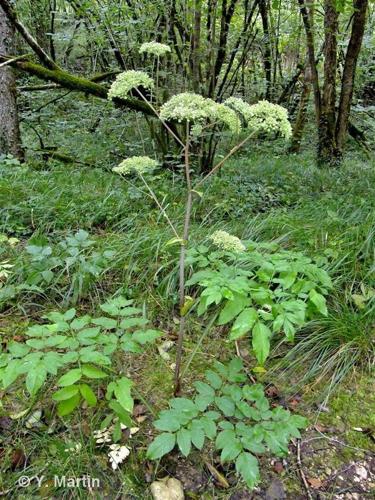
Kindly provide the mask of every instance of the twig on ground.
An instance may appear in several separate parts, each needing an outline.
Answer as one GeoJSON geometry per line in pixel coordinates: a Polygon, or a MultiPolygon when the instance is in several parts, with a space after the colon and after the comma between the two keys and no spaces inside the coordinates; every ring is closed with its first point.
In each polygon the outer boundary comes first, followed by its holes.
{"type": "Polygon", "coordinates": [[[300,475],[306,491],[307,497],[309,500],[313,500],[313,498],[310,492],[309,486],[302,468],[301,456],[300,443],[300,439],[298,439],[297,442],[297,462],[298,470],[300,475]]]}

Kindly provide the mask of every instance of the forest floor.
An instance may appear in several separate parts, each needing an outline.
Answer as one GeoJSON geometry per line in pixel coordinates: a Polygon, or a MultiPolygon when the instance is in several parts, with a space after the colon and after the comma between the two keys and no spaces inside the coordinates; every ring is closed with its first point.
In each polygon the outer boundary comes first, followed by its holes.
{"type": "MultiPolygon", "coordinates": [[[[276,368],[258,376],[265,386],[271,405],[279,404],[309,418],[309,426],[300,439],[292,441],[287,458],[279,459],[266,456],[260,459],[262,482],[250,493],[236,475],[232,466],[223,466],[209,447],[184,459],[176,451],[156,465],[145,460],[145,453],[152,431],[152,411],[162,409],[172,394],[174,346],[164,357],[153,347],[138,357],[128,356],[117,361],[130,374],[143,398],[137,399],[134,414],[141,430],[131,439],[124,433],[122,440],[131,444],[131,454],[118,470],[112,472],[106,453],[95,445],[93,433],[104,414],[100,407],[94,412],[82,409],[66,423],[56,417],[48,390],[33,402],[26,401],[24,388],[19,385],[1,393],[0,414],[0,494],[8,498],[85,498],[151,498],[148,485],[156,478],[171,476],[181,481],[187,498],[242,500],[249,499],[372,499],[375,493],[375,400],[374,383],[365,358],[357,360],[342,380],[329,368],[321,377],[307,364],[297,365],[293,372],[285,371],[277,365],[277,346],[270,363],[276,368]],[[79,477],[87,474],[101,481],[98,489],[55,487],[53,476],[79,477]],[[24,475],[33,478],[27,488],[22,488],[19,482],[24,475]],[[79,443],[80,451],[66,451],[72,444],[79,443]],[[42,476],[40,488],[36,479],[42,476]]],[[[322,171],[313,166],[312,153],[289,156],[278,150],[272,155],[258,146],[229,163],[223,174],[212,182],[193,212],[192,245],[206,240],[208,234],[219,228],[241,237],[262,241],[277,241],[284,247],[324,258],[336,277],[337,294],[334,307],[348,307],[353,315],[362,314],[367,291],[374,288],[375,174],[374,164],[361,155],[351,153],[341,169],[322,171]]],[[[162,343],[175,341],[176,255],[172,249],[165,253],[162,246],[172,237],[152,201],[145,198],[135,185],[126,185],[110,172],[82,165],[64,164],[53,160],[45,164],[32,161],[26,167],[6,162],[0,163],[0,232],[20,239],[17,250],[2,250],[0,261],[9,260],[16,270],[24,265],[24,245],[43,241],[53,245],[80,229],[88,231],[98,250],[111,249],[117,254],[103,273],[79,297],[75,306],[80,312],[95,311],[103,299],[120,289],[140,303],[146,302],[151,318],[163,333],[162,343]]],[[[48,311],[60,309],[72,301],[71,289],[65,282],[52,280],[47,290],[38,295],[23,290],[14,296],[3,296],[0,330],[2,344],[21,337],[25,329],[48,311]]],[[[190,393],[192,384],[215,359],[227,360],[234,352],[221,329],[213,329],[202,339],[202,323],[192,322],[185,348],[185,358],[191,358],[189,370],[185,373],[183,390],[190,393]]],[[[182,221],[181,177],[175,172],[166,176],[159,174],[154,181],[154,190],[171,209],[174,220],[182,221]]],[[[375,332],[375,314],[373,306],[368,330],[370,346],[375,332]]],[[[251,356],[244,345],[239,344],[245,363],[251,364],[251,356]]],[[[353,335],[362,324],[354,322],[353,335]]]]}

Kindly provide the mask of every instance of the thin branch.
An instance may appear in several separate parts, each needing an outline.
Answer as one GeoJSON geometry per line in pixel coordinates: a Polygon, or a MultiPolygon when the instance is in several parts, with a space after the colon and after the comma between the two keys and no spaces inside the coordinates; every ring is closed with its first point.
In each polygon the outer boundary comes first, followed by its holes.
{"type": "Polygon", "coordinates": [[[58,65],[52,59],[44,50],[23,24],[19,20],[17,14],[9,0],[0,0],[0,5],[4,11],[7,17],[14,27],[15,27],[22,37],[35,53],[43,64],[50,69],[55,70],[59,69],[58,65]]]}
{"type": "Polygon", "coordinates": [[[21,60],[28,59],[30,56],[30,54],[24,54],[26,55],[21,55],[8,60],[0,64],[0,68],[21,60]]]}
{"type": "Polygon", "coordinates": [[[219,169],[220,169],[227,160],[240,149],[252,138],[257,134],[253,132],[249,135],[242,141],[231,149],[227,155],[204,177],[197,183],[193,189],[194,192],[201,184],[202,184],[213,174],[219,169]]]}
{"type": "Polygon", "coordinates": [[[161,204],[156,196],[144,178],[141,173],[139,175],[150,194],[151,197],[155,202],[165,218],[170,226],[173,232],[178,239],[180,239],[180,237],[175,228],[164,208],[161,204]]]}

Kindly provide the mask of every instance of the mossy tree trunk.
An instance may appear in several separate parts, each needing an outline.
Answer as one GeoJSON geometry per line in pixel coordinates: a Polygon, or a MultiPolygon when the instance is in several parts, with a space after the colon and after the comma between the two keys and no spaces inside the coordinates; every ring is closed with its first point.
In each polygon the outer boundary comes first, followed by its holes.
{"type": "MultiPolygon", "coordinates": [[[[0,68],[0,154],[10,154],[21,159],[23,158],[23,154],[21,146],[17,105],[16,96],[16,85],[14,71],[9,65],[0,68]]],[[[8,20],[2,8],[0,6],[0,53],[5,54],[13,53],[14,31],[12,26],[8,20]]]]}

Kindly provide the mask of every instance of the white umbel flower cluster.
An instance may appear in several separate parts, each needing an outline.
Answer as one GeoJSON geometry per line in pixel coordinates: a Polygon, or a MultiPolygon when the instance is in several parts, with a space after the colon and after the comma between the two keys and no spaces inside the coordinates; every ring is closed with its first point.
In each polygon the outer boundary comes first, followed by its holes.
{"type": "Polygon", "coordinates": [[[238,133],[241,127],[240,120],[234,111],[228,107],[218,103],[210,99],[197,94],[186,92],[174,96],[161,107],[160,116],[161,120],[175,120],[179,122],[186,121],[194,123],[198,126],[197,130],[208,122],[214,122],[219,121],[226,125],[232,133],[238,133]]]}
{"type": "Polygon", "coordinates": [[[108,99],[121,98],[126,98],[131,90],[141,87],[151,90],[154,88],[154,82],[152,78],[146,73],[142,71],[129,70],[122,73],[117,76],[115,80],[112,84],[109,90],[108,95],[108,99]]]}
{"type": "Polygon", "coordinates": [[[144,174],[152,172],[158,165],[158,162],[155,160],[146,156],[134,156],[124,160],[117,166],[112,169],[115,173],[123,175],[127,175],[135,173],[138,174],[144,174]]]}
{"type": "Polygon", "coordinates": [[[279,105],[263,100],[255,104],[250,106],[250,114],[247,125],[249,129],[269,135],[273,135],[278,133],[286,140],[290,138],[292,134],[292,128],[288,118],[288,113],[286,109],[279,105]]]}
{"type": "Polygon", "coordinates": [[[171,50],[170,46],[165,44],[154,41],[150,41],[152,42],[148,42],[144,43],[140,46],[139,53],[145,53],[155,55],[159,57],[171,52],[171,50]]]}
{"type": "Polygon", "coordinates": [[[246,248],[238,237],[232,235],[225,231],[221,230],[216,230],[209,238],[215,246],[223,250],[237,253],[245,251],[246,248]]]}
{"type": "Polygon", "coordinates": [[[263,100],[251,106],[240,98],[234,97],[230,97],[223,103],[227,106],[234,110],[242,116],[246,127],[252,130],[270,135],[279,133],[283,138],[288,139],[291,137],[292,132],[292,128],[288,119],[288,113],[286,109],[279,105],[263,100]]]}
{"type": "Polygon", "coordinates": [[[251,105],[246,102],[242,99],[237,97],[229,97],[224,103],[224,105],[229,107],[239,114],[243,119],[245,123],[246,128],[252,116],[251,109],[251,105]]]}

